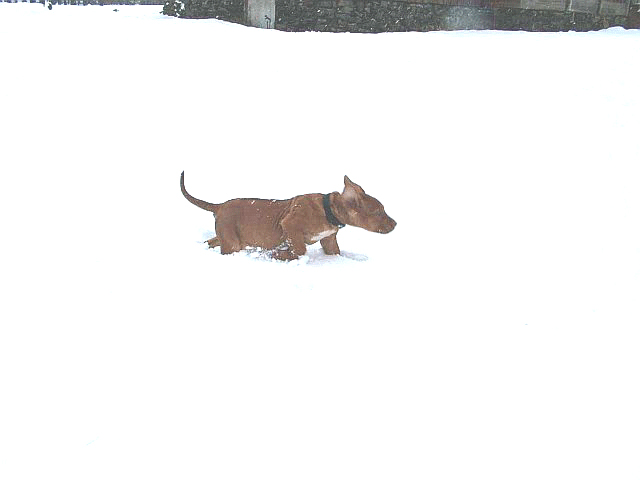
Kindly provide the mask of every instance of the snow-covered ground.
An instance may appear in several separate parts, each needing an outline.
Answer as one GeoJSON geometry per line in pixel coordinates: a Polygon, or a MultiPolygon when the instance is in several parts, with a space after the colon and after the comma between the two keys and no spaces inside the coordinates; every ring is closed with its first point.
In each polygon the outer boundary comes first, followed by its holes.
{"type": "Polygon", "coordinates": [[[158,15],[159,7],[82,7],[0,3],[0,156],[2,163],[0,378],[0,479],[81,479],[350,480],[363,479],[597,479],[640,479],[640,96],[640,32],[617,29],[594,33],[448,32],[370,35],[268,32],[210,20],[179,20],[158,15]],[[242,253],[225,257],[201,244],[214,230],[213,216],[186,202],[178,188],[182,169],[190,193],[213,203],[236,197],[286,198],[302,193],[340,191],[345,173],[381,201],[399,226],[387,236],[346,227],[338,236],[344,256],[327,258],[315,245],[303,261],[277,264],[242,253]]]}

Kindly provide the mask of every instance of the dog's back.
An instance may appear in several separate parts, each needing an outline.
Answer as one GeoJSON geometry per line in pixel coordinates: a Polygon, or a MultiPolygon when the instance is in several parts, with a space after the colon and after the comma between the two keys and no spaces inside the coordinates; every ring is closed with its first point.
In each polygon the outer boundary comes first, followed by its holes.
{"type": "Polygon", "coordinates": [[[242,198],[227,201],[217,206],[216,217],[216,231],[219,235],[224,232],[229,236],[228,232],[233,232],[237,238],[241,249],[250,246],[272,249],[277,247],[284,241],[281,221],[291,208],[293,199],[283,200],[273,200],[242,198]]]}

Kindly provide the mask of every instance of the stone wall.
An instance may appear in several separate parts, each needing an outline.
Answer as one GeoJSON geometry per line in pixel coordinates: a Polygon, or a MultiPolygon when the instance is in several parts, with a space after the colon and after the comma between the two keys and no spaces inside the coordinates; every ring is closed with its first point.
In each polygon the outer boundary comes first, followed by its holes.
{"type": "Polygon", "coordinates": [[[571,12],[544,11],[513,9],[498,9],[495,11],[496,21],[496,29],[501,30],[510,30],[543,31],[549,32],[556,31],[587,31],[598,30],[615,26],[625,26],[626,16],[600,16],[587,13],[571,12]]]}
{"type": "Polygon", "coordinates": [[[340,32],[366,32],[371,33],[386,32],[473,29],[488,29],[493,27],[493,17],[490,10],[483,8],[420,4],[383,0],[364,1],[360,0],[280,0],[276,12],[276,28],[287,31],[301,31],[306,30],[340,32]]]}
{"type": "Polygon", "coordinates": [[[276,0],[276,29],[288,31],[367,32],[372,33],[384,32],[483,29],[542,31],[587,31],[625,24],[626,16],[599,16],[583,13],[548,10],[530,10],[518,8],[493,8],[486,6],[463,6],[383,0],[276,0]]]}
{"type": "MultiPolygon", "coordinates": [[[[595,11],[604,4],[622,4],[623,8],[615,12],[627,11],[628,2],[616,0],[431,0],[437,3],[430,3],[426,0],[276,0],[275,29],[287,31],[314,31],[371,33],[386,32],[481,29],[541,31],[583,31],[596,30],[613,26],[625,26],[628,17],[620,15],[600,15],[590,12],[595,11]],[[533,5],[535,1],[540,9],[522,9],[522,4],[533,5]]],[[[245,0],[166,0],[164,13],[189,18],[215,18],[244,24],[245,0]],[[176,5],[180,13],[172,13],[176,5]]]]}
{"type": "Polygon", "coordinates": [[[227,21],[238,23],[244,23],[244,0],[166,0],[162,11],[166,15],[184,18],[216,18],[227,21]]]}
{"type": "Polygon", "coordinates": [[[640,0],[631,0],[631,4],[629,10],[629,14],[627,18],[627,22],[626,27],[629,28],[640,28],[640,0]]]}

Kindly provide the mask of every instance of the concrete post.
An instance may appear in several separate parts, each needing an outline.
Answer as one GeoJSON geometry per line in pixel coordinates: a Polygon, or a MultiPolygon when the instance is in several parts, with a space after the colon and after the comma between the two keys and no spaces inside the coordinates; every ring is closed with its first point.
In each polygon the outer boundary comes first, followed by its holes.
{"type": "Polygon", "coordinates": [[[252,26],[260,28],[274,28],[275,24],[275,0],[246,0],[245,5],[246,24],[252,26]]]}

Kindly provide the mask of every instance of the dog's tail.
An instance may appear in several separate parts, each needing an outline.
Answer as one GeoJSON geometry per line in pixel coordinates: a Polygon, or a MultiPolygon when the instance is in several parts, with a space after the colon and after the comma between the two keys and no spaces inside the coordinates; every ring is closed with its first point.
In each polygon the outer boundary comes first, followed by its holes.
{"type": "Polygon", "coordinates": [[[215,216],[219,204],[213,204],[196,198],[190,195],[187,191],[184,184],[184,171],[183,171],[180,178],[180,185],[182,193],[187,200],[193,204],[205,210],[213,212],[215,216]]]}

